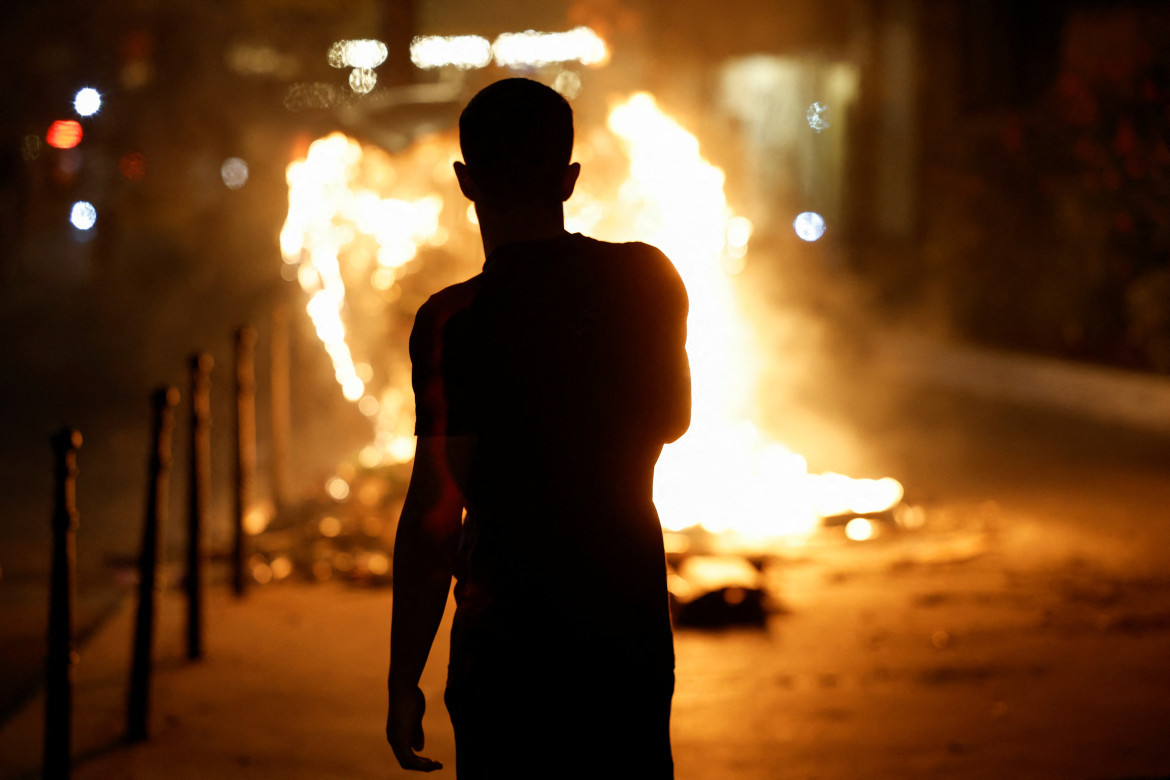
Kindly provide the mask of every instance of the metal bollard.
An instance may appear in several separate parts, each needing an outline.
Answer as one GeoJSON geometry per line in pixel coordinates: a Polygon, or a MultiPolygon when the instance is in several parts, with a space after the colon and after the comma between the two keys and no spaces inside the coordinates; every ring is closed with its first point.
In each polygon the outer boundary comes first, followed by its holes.
{"type": "Polygon", "coordinates": [[[203,614],[204,552],[203,529],[208,509],[211,466],[210,423],[210,372],[213,366],[212,355],[200,352],[190,357],[190,428],[187,560],[185,584],[187,600],[187,656],[189,660],[197,660],[203,657],[203,614]]]}
{"type": "Polygon", "coordinates": [[[147,739],[153,652],[154,619],[157,572],[162,545],[161,534],[167,515],[172,433],[174,425],[174,408],[179,399],[179,391],[173,387],[162,387],[154,392],[151,449],[148,465],[148,495],[139,570],[139,598],[134,638],[133,657],[127,713],[127,739],[133,742],[147,739]]]}
{"type": "Polygon", "coordinates": [[[52,524],[53,540],[45,690],[45,723],[43,768],[44,778],[67,778],[71,771],[71,753],[73,672],[76,658],[73,639],[73,608],[76,590],[75,534],[78,526],[75,485],[77,470],[76,454],[83,441],[78,430],[66,428],[53,435],[51,441],[55,455],[55,491],[52,524]]]}
{"type": "Polygon", "coordinates": [[[287,306],[282,305],[273,310],[272,329],[270,340],[270,400],[272,421],[271,436],[271,483],[273,499],[277,516],[282,516],[288,508],[288,476],[291,441],[290,342],[290,318],[287,306]]]}
{"type": "Polygon", "coordinates": [[[243,596],[246,588],[248,575],[247,568],[248,546],[245,519],[253,503],[256,463],[254,352],[256,333],[252,328],[244,327],[237,330],[235,341],[236,379],[236,444],[235,517],[233,561],[233,588],[236,596],[243,596]]]}

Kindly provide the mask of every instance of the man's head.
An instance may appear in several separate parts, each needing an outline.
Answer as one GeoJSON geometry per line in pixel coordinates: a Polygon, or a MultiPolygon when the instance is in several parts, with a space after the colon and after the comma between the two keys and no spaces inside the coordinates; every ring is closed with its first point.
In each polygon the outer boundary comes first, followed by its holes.
{"type": "Polygon", "coordinates": [[[474,201],[514,202],[563,201],[571,194],[578,166],[570,164],[573,142],[572,110],[566,100],[553,89],[529,79],[509,78],[492,84],[482,90],[467,104],[459,119],[460,143],[465,165],[456,164],[456,171],[465,194],[474,201]]]}

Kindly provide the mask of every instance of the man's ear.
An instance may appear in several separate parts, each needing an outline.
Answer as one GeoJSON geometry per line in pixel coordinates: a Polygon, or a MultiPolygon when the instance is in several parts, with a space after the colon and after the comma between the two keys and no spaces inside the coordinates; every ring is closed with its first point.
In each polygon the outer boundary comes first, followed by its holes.
{"type": "Polygon", "coordinates": [[[463,162],[455,161],[453,164],[454,171],[461,191],[471,202],[478,202],[480,194],[467,166],[463,162]]]}
{"type": "Polygon", "coordinates": [[[573,193],[581,170],[579,163],[571,163],[566,169],[562,182],[561,195],[561,201],[567,201],[573,193]]]}

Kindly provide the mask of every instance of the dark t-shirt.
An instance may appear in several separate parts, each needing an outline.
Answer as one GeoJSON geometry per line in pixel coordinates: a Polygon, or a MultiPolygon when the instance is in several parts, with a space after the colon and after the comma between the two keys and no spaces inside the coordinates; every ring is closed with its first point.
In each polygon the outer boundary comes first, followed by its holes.
{"type": "Polygon", "coordinates": [[[522,646],[539,655],[597,660],[600,656],[668,668],[673,665],[661,527],[652,500],[653,467],[663,444],[680,436],[689,421],[689,374],[685,352],[686,292],[674,267],[659,250],[641,243],[613,244],[569,234],[557,239],[508,245],[492,253],[480,275],[435,294],[419,311],[410,341],[419,436],[472,435],[476,443],[465,493],[466,508],[456,591],[458,605],[452,652],[452,675],[470,674],[493,654],[485,647],[502,642],[512,654],[522,646]]]}

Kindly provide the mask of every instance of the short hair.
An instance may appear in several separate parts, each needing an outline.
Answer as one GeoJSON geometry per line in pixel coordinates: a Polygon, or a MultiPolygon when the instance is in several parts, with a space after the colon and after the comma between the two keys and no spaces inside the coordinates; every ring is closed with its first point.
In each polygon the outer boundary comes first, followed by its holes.
{"type": "Polygon", "coordinates": [[[464,161],[478,187],[489,197],[516,200],[560,199],[560,188],[564,172],[570,161],[574,138],[572,108],[558,92],[538,82],[523,78],[509,78],[489,85],[476,94],[462,112],[459,121],[460,143],[464,161]]]}

